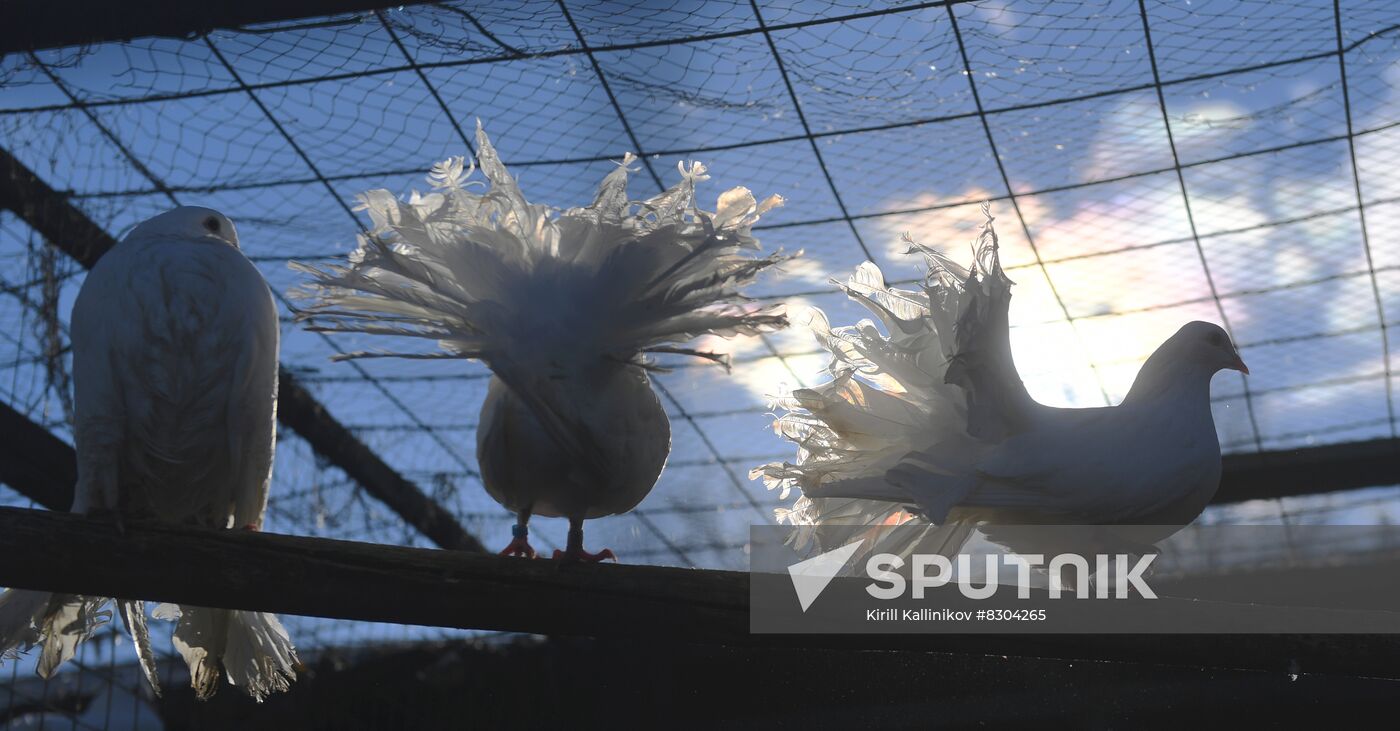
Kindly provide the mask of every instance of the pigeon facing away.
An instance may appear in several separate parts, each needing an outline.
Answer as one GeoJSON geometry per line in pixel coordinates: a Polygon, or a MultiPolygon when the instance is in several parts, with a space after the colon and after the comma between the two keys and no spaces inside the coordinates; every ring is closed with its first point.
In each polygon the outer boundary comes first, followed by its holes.
{"type": "Polygon", "coordinates": [[[1134,548],[1160,540],[1196,518],[1215,494],[1221,473],[1221,455],[1210,406],[1209,381],[1222,368],[1249,373],[1227,334],[1213,323],[1186,323],[1146,361],[1121,405],[1097,408],[1053,408],[1034,402],[1021,381],[1011,354],[1008,319],[1011,282],[1002,270],[989,213],[969,271],[935,250],[911,243],[910,253],[921,252],[930,266],[921,292],[887,287],[878,266],[863,263],[842,289],[881,319],[888,336],[867,320],[855,326],[831,329],[820,312],[814,328],[819,341],[832,355],[832,382],[794,392],[783,404],[789,411],[775,422],[776,432],[800,445],[797,463],[770,463],[751,471],[774,488],[801,490],[802,497],[778,518],[794,525],[892,525],[916,518],[936,526],[928,540],[941,552],[952,555],[979,526],[990,540],[1015,548],[1015,534],[996,532],[995,525],[1165,526],[1160,530],[1106,528],[1100,539],[1134,548]]]}
{"type": "MultiPolygon", "coordinates": [[[[73,512],[219,528],[261,528],[274,454],[279,326],[271,292],[258,270],[241,254],[233,222],[215,210],[183,206],[144,221],[100,259],[84,281],[71,318],[75,400],[75,433],[78,473],[73,512]]],[[[297,658],[285,629],[273,614],[160,604],[153,616],[179,620],[173,642],[190,668],[192,685],[201,699],[214,694],[221,675],[256,699],[288,688],[297,658]]],[[[48,678],[107,617],[107,598],[12,590],[0,597],[0,651],[10,653],[42,643],[38,674],[48,678]]],[[[143,670],[156,693],[160,692],[142,601],[118,600],[119,611],[134,640],[143,670]]]]}
{"type": "Polygon", "coordinates": [[[633,203],[625,195],[630,155],[602,181],[592,205],[561,211],[527,202],[478,123],[478,162],[490,185],[481,195],[467,191],[471,168],[459,157],[437,164],[427,178],[436,191],[403,202],[381,189],[359,196],[374,225],[346,266],[296,266],[316,279],[302,295],[315,300],[302,314],[315,330],[382,334],[434,339],[439,353],[352,353],[343,357],[480,358],[493,372],[478,428],[478,456],[486,492],[519,518],[507,554],[533,556],[526,527],[532,515],[567,517],[571,523],[564,558],[586,560],[613,557],[610,550],[593,554],[582,549],[583,520],[630,511],[652,490],[670,450],[669,421],[649,382],[647,353],[685,354],[727,363],[722,356],[682,346],[700,335],[759,334],[787,326],[781,306],[754,307],[738,288],[789,257],[779,254],[756,258],[743,255],[759,246],[749,231],[760,215],[783,202],[775,195],[759,204],[745,187],[722,192],[714,212],[699,211],[694,200],[696,183],[707,179],[703,164],[681,165],[682,181],[653,198],[633,203]]]}

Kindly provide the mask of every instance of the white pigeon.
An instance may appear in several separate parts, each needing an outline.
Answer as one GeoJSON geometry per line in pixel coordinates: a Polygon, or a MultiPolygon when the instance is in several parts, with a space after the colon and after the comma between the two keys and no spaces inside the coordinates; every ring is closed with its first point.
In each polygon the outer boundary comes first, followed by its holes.
{"type": "MultiPolygon", "coordinates": [[[[182,206],[141,223],[99,260],[85,280],[71,315],[78,478],[72,512],[115,515],[117,519],[141,519],[222,528],[261,528],[273,464],[279,330],[276,308],[265,280],[239,249],[234,223],[215,210],[182,206]]],[[[256,699],[288,688],[297,658],[285,629],[273,614],[163,604],[154,611],[156,618],[180,620],[173,641],[190,668],[192,685],[201,699],[214,694],[221,675],[256,699]]],[[[110,613],[103,611],[108,598],[13,590],[0,597],[0,652],[43,644],[38,673],[47,678],[110,613]]],[[[160,693],[142,601],[117,601],[149,682],[160,693]]]]}
{"type": "Polygon", "coordinates": [[[493,372],[478,427],[477,452],[486,492],[518,517],[506,554],[532,556],[527,527],[532,514],[569,519],[568,547],[555,556],[578,561],[614,558],[611,551],[586,552],[582,540],[583,520],[630,511],[652,490],[670,451],[669,420],[649,382],[647,353],[679,353],[727,363],[725,357],[680,346],[701,335],[758,334],[787,326],[781,306],[757,307],[738,291],[759,273],[791,257],[778,254],[757,258],[742,255],[759,246],[749,231],[760,215],[783,202],[775,195],[760,203],[742,186],[720,194],[715,212],[699,211],[694,200],[696,182],[707,180],[704,165],[680,166],[682,181],[659,195],[636,203],[625,195],[631,154],[603,180],[591,206],[560,211],[528,202],[477,123],[478,162],[490,186],[479,195],[468,190],[471,167],[460,156],[437,164],[427,178],[436,192],[401,201],[382,189],[359,196],[374,225],[345,266],[296,266],[317,280],[298,295],[315,299],[303,314],[315,330],[400,335],[438,340],[438,353],[355,352],[342,357],[390,356],[481,359],[493,372]]]}
{"type": "Polygon", "coordinates": [[[797,540],[822,545],[821,525],[876,526],[914,522],[938,526],[923,533],[920,545],[951,556],[979,527],[988,539],[1016,549],[1017,532],[995,526],[1036,525],[1096,525],[1091,543],[1101,549],[1113,544],[1137,552],[1195,519],[1215,494],[1221,473],[1221,455],[1210,406],[1210,380],[1222,368],[1249,373],[1224,329],[1201,321],[1186,324],[1147,359],[1121,405],[1096,408],[1053,408],[1036,403],[1024,388],[1011,354],[1008,319],[1011,282],[1001,269],[992,217],[988,216],[974,249],[975,264],[967,270],[935,250],[911,243],[910,253],[922,252],[929,268],[920,292],[888,287],[877,265],[863,263],[841,289],[880,318],[888,336],[869,320],[833,330],[818,310],[813,325],[818,341],[832,354],[832,382],[796,391],[781,403],[788,411],[775,422],[776,433],[800,445],[796,463],[769,463],[750,472],[787,496],[792,487],[803,493],[791,509],[779,510],[779,521],[801,526],[797,540]]]}

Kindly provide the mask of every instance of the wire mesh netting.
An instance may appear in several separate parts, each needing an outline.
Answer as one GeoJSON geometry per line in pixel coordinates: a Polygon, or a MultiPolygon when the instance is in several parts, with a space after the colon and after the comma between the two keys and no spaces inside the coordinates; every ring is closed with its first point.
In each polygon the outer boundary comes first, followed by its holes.
{"type": "MultiPolygon", "coordinates": [[[[1145,356],[1187,319],[1225,324],[1255,375],[1221,374],[1213,386],[1221,445],[1235,452],[1396,436],[1390,325],[1400,316],[1400,176],[1390,161],[1400,149],[1400,15],[1392,2],[887,2],[546,2],[438,3],[225,30],[186,39],[145,39],[0,58],[0,144],[114,235],[175,204],[202,204],[227,213],[284,307],[282,361],[331,413],[492,547],[509,542],[510,517],[482,491],[474,457],[476,419],[489,374],[479,363],[391,360],[330,364],[329,356],[367,343],[299,330],[285,310],[286,292],[300,281],[285,263],[346,255],[360,228],[352,197],[372,187],[408,193],[434,160],[473,152],[470,131],[480,118],[530,199],[562,207],[586,204],[598,182],[628,150],[644,165],[630,192],[643,198],[678,180],[677,163],[698,158],[711,168],[710,192],[740,185],[789,200],[755,229],[766,249],[804,249],[803,258],[753,290],[762,299],[823,308],[836,324],[861,316],[828,282],[873,259],[897,282],[921,276],[899,234],[964,255],[979,223],[978,203],[991,200],[1014,288],[1012,345],[1030,392],[1044,404],[1090,406],[1121,400],[1145,356]]],[[[779,499],[745,476],[752,465],[792,455],[771,430],[768,396],[821,381],[826,360],[801,327],[766,337],[716,344],[735,355],[735,374],[679,361],[657,383],[674,428],[672,456],[658,486],[636,512],[590,523],[591,542],[612,547],[627,561],[742,569],[748,525],[770,520],[779,499]]],[[[84,272],[10,212],[0,212],[0,398],[70,440],[66,320],[84,272]]],[[[428,542],[288,430],[282,429],[267,530],[420,546],[428,542]]],[[[115,709],[83,706],[74,727],[159,724],[127,698],[138,685],[123,643],[96,641],[62,683],[128,689],[115,709]]],[[[450,632],[289,618],[300,648],[454,634],[450,632]]],[[[1208,519],[1388,511],[1394,492],[1374,491],[1362,505],[1301,499],[1208,514],[1208,519]]],[[[9,691],[52,700],[50,692],[9,663],[9,691]]],[[[563,521],[538,521],[535,534],[546,551],[564,543],[563,521]]]]}

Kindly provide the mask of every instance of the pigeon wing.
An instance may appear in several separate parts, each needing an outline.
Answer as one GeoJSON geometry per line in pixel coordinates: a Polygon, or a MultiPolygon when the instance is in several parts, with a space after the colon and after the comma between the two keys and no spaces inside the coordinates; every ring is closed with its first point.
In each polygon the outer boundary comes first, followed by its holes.
{"type": "Polygon", "coordinates": [[[238,473],[233,490],[233,527],[261,528],[271,479],[276,437],[276,414],[278,382],[279,327],[277,309],[270,290],[255,266],[241,255],[226,270],[230,295],[237,310],[238,328],[244,332],[243,347],[238,354],[230,389],[227,414],[231,461],[238,473]]]}
{"type": "Polygon", "coordinates": [[[1067,523],[1126,523],[1156,520],[1203,485],[1219,479],[1219,453],[1161,448],[1160,421],[1136,410],[1119,407],[1102,407],[1086,409],[1057,409],[1035,429],[1006,439],[978,462],[976,469],[981,479],[962,504],[975,507],[1029,510],[1060,517],[1067,523]]]}

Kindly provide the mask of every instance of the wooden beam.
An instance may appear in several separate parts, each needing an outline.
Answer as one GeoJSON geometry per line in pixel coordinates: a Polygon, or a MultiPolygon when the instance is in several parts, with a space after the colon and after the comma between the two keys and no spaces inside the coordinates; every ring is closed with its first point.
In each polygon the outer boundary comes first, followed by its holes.
{"type": "Polygon", "coordinates": [[[442,548],[478,552],[486,550],[479,540],[464,529],[451,512],[390,466],[371,449],[342,425],[305,389],[300,386],[289,371],[284,368],[279,371],[278,420],[306,440],[316,452],[338,467],[437,546],[442,548]]]}
{"type": "Polygon", "coordinates": [[[0,481],[49,510],[66,511],[71,507],[77,475],[75,454],[70,446],[8,405],[0,403],[0,452],[0,481]]]}
{"type": "MultiPolygon", "coordinates": [[[[449,511],[392,468],[331,415],[284,367],[279,370],[278,420],[306,440],[315,451],[344,472],[439,547],[458,550],[483,551],[483,545],[463,528],[449,511]]],[[[116,244],[116,240],[7,151],[0,148],[0,207],[14,212],[54,246],[68,254],[88,269],[107,251],[116,244]]],[[[71,485],[61,473],[51,475],[55,485],[71,485]]]]}
{"type": "Polygon", "coordinates": [[[237,2],[190,2],[186,0],[142,0],[138,2],[111,2],[107,0],[8,0],[0,4],[0,54],[151,37],[187,38],[218,29],[235,29],[243,26],[370,11],[386,7],[421,4],[426,0],[410,0],[387,3],[382,0],[241,0],[237,2]]]}
{"type": "MultiPolygon", "coordinates": [[[[64,514],[4,508],[0,510],[0,585],[40,590],[131,598],[335,618],[545,634],[624,638],[647,642],[818,650],[928,652],[1133,662],[1400,678],[1400,635],[973,635],[769,635],[749,633],[748,573],[611,564],[584,565],[236,531],[210,531],[170,525],[128,524],[123,535],[110,523],[64,514]]],[[[1162,599],[1162,611],[1196,611],[1197,602],[1162,599]]]]}
{"type": "Polygon", "coordinates": [[[1221,485],[1214,502],[1225,503],[1342,491],[1360,488],[1400,484],[1400,440],[1387,438],[1361,442],[1355,442],[1287,450],[1224,456],[1221,485]]]}
{"type": "Polygon", "coordinates": [[[12,211],[52,244],[74,259],[84,267],[89,269],[117,242],[107,232],[70,203],[66,195],[57,191],[5,149],[0,148],[0,208],[12,211]]]}

